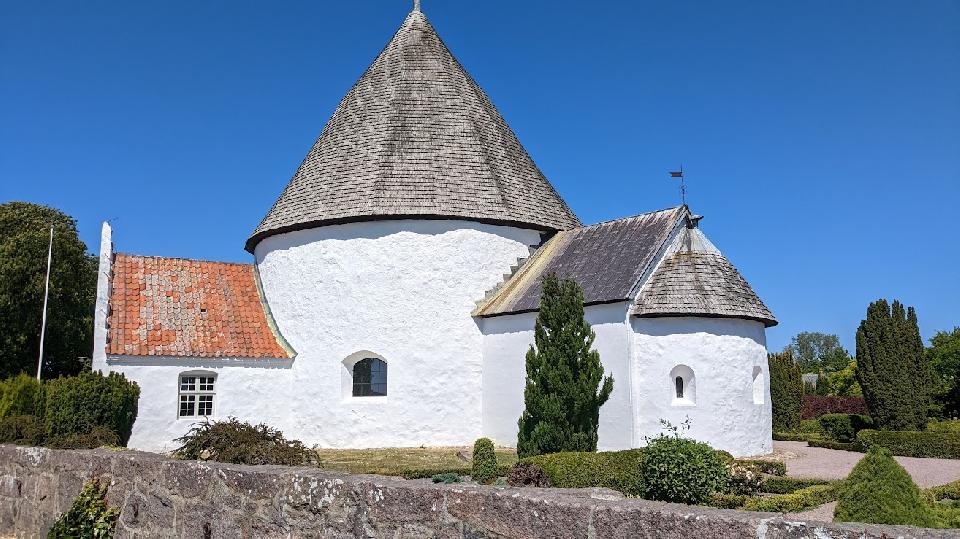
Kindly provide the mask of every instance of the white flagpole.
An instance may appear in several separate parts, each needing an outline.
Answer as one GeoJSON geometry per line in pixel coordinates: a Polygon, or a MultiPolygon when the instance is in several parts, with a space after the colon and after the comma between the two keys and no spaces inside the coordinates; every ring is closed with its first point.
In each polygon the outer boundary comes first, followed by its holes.
{"type": "Polygon", "coordinates": [[[47,305],[49,290],[50,272],[51,270],[52,256],[53,226],[51,224],[48,251],[48,262],[46,276],[44,301],[42,317],[42,322],[40,342],[40,347],[38,363],[37,377],[38,381],[41,379],[41,374],[43,363],[43,354],[45,333],[45,329],[47,313],[47,305]]]}

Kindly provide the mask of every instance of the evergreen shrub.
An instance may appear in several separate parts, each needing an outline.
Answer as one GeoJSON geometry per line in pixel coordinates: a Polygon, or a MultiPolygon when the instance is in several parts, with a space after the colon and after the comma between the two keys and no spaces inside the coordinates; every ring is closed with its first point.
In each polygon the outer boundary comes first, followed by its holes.
{"type": "Polygon", "coordinates": [[[569,452],[548,454],[525,458],[521,462],[533,464],[542,469],[554,487],[561,488],[577,488],[604,487],[619,491],[628,496],[640,496],[642,487],[645,449],[631,449],[622,451],[600,452],[569,452]]]}
{"type": "Polygon", "coordinates": [[[792,353],[789,349],[781,353],[768,355],[768,364],[770,375],[770,386],[773,421],[773,430],[777,432],[794,432],[798,430],[800,425],[803,390],[802,373],[799,365],[794,361],[792,353]]]}
{"type": "Polygon", "coordinates": [[[44,437],[44,428],[42,420],[35,416],[11,416],[0,419],[0,443],[8,443],[22,445],[38,446],[43,445],[44,437]]]}
{"type": "Polygon", "coordinates": [[[801,419],[799,428],[798,432],[802,433],[813,434],[821,434],[823,433],[821,425],[818,420],[806,419],[801,419]]]}
{"type": "Polygon", "coordinates": [[[857,435],[857,443],[864,448],[879,447],[887,449],[895,455],[922,458],[960,459],[960,433],[945,431],[922,432],[918,431],[881,431],[868,429],[860,431],[857,435]]]}
{"type": "Polygon", "coordinates": [[[446,484],[461,483],[461,476],[456,473],[451,473],[449,472],[447,473],[436,474],[431,478],[433,483],[441,483],[446,484]]]}
{"type": "Polygon", "coordinates": [[[119,438],[113,431],[106,427],[98,425],[92,428],[89,432],[83,433],[75,433],[47,440],[46,446],[55,449],[93,449],[101,447],[115,447],[119,445],[119,438]]]}
{"type": "Polygon", "coordinates": [[[849,443],[855,440],[857,432],[873,427],[873,422],[868,416],[851,414],[825,414],[818,419],[824,434],[832,440],[845,443],[849,443]]]}
{"type": "Polygon", "coordinates": [[[527,462],[517,462],[511,469],[507,477],[507,481],[509,485],[519,487],[527,486],[544,488],[553,486],[550,479],[544,470],[537,465],[527,462]]]}
{"type": "Polygon", "coordinates": [[[190,460],[210,460],[238,464],[261,465],[273,464],[282,465],[305,465],[318,464],[317,453],[307,448],[299,440],[286,440],[280,431],[263,424],[255,425],[230,418],[224,421],[202,423],[195,426],[184,436],[176,440],[181,446],[173,452],[175,457],[190,460]]]}
{"type": "Polygon", "coordinates": [[[43,417],[43,388],[41,384],[36,378],[24,374],[20,374],[15,377],[0,381],[0,419],[15,416],[28,416],[43,417]]]}
{"type": "Polygon", "coordinates": [[[878,300],[868,306],[866,318],[861,322],[856,334],[857,379],[872,417],[878,428],[898,431],[925,430],[927,422],[927,411],[934,385],[929,361],[920,334],[915,310],[911,307],[907,309],[898,301],[894,301],[891,307],[886,300],[878,300]]]}
{"type": "Polygon", "coordinates": [[[114,507],[108,507],[106,502],[107,484],[94,480],[85,484],[83,488],[69,510],[60,516],[48,533],[48,539],[76,538],[108,539],[114,536],[116,524],[121,509],[114,507]]]}
{"type": "Polygon", "coordinates": [[[920,491],[909,475],[893,458],[888,450],[880,448],[871,448],[867,454],[854,468],[840,487],[838,503],[834,513],[835,520],[839,522],[856,522],[880,524],[897,524],[929,527],[935,525],[935,520],[929,507],[925,504],[920,491]]]}
{"type": "Polygon", "coordinates": [[[534,329],[534,345],[530,346],[525,358],[526,382],[524,393],[525,408],[518,422],[518,456],[522,458],[542,454],[569,451],[596,451],[600,408],[608,399],[613,389],[613,377],[605,376],[599,354],[593,347],[595,334],[584,317],[583,294],[579,285],[573,280],[560,280],[552,273],[543,279],[540,306],[534,329]]]}
{"type": "Polygon", "coordinates": [[[125,446],[129,439],[136,416],[140,389],[136,383],[126,379],[124,375],[112,372],[105,376],[95,372],[83,372],[75,377],[63,377],[45,382],[44,395],[44,421],[47,437],[51,439],[61,438],[76,434],[89,434],[95,426],[102,426],[112,431],[118,436],[120,445],[125,446]]]}
{"type": "Polygon", "coordinates": [[[471,476],[473,480],[480,484],[488,484],[497,478],[499,469],[496,458],[494,444],[489,438],[481,438],[475,441],[473,450],[471,476]]]}
{"type": "Polygon", "coordinates": [[[641,497],[652,500],[691,504],[708,504],[716,492],[724,492],[728,486],[729,472],[724,460],[708,444],[674,436],[658,436],[650,441],[644,452],[644,463],[642,476],[641,497]]]}
{"type": "Polygon", "coordinates": [[[817,439],[812,439],[807,441],[808,447],[816,447],[837,450],[859,452],[863,452],[862,446],[857,442],[839,442],[831,440],[817,439]]]}

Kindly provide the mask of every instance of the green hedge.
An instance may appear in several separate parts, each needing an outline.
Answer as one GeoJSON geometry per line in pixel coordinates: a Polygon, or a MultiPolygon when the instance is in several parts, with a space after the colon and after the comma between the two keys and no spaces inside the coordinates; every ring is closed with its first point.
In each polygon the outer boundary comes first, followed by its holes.
{"type": "Polygon", "coordinates": [[[541,455],[525,458],[520,461],[538,465],[546,474],[555,488],[574,488],[607,487],[628,495],[637,496],[641,493],[643,476],[644,449],[631,449],[622,451],[606,452],[566,452],[541,455]]]}
{"type": "Polygon", "coordinates": [[[858,433],[857,438],[858,444],[865,448],[880,447],[887,449],[895,455],[911,457],[930,458],[960,459],[960,433],[945,431],[889,431],[863,430],[858,433]]]}
{"type": "Polygon", "coordinates": [[[790,432],[775,432],[773,435],[773,440],[780,441],[792,441],[807,442],[811,440],[818,440],[822,439],[822,435],[818,433],[790,432]]]}
{"type": "Polygon", "coordinates": [[[804,419],[800,421],[800,427],[798,432],[802,433],[813,434],[821,434],[823,433],[821,425],[819,421],[815,419],[804,419]]]}
{"type": "Polygon", "coordinates": [[[15,377],[0,381],[0,418],[23,416],[43,417],[43,388],[40,382],[35,378],[25,374],[21,374],[15,377]]]}
{"type": "Polygon", "coordinates": [[[757,497],[749,499],[743,504],[742,509],[751,511],[787,513],[800,512],[836,500],[839,495],[839,490],[842,480],[829,484],[816,485],[798,490],[792,493],[765,497],[757,497]]]}
{"type": "Polygon", "coordinates": [[[45,382],[44,422],[47,438],[51,440],[76,434],[88,434],[96,425],[108,428],[118,435],[120,444],[125,446],[130,436],[133,424],[136,418],[140,390],[136,382],[128,381],[122,374],[112,373],[106,376],[92,372],[84,372],[75,377],[63,377],[45,382]]]}
{"type": "Polygon", "coordinates": [[[833,483],[833,481],[820,479],[770,476],[766,478],[761,485],[760,492],[775,494],[790,494],[802,489],[817,485],[825,485],[833,483]]]}
{"type": "Polygon", "coordinates": [[[43,444],[45,432],[42,420],[35,416],[11,416],[0,419],[0,443],[9,443],[21,445],[25,445],[38,446],[43,444]]]}
{"type": "Polygon", "coordinates": [[[855,440],[858,431],[873,428],[873,421],[867,416],[854,414],[833,413],[823,415],[818,419],[823,432],[826,436],[832,440],[840,442],[849,443],[855,440]]]}
{"type": "Polygon", "coordinates": [[[736,462],[753,468],[762,473],[777,476],[786,476],[786,466],[784,462],[780,461],[772,461],[752,459],[739,459],[736,462]]]}
{"type": "Polygon", "coordinates": [[[808,440],[808,446],[813,447],[817,447],[829,449],[859,452],[864,452],[860,445],[856,442],[844,443],[846,442],[838,442],[830,440],[808,440]]]}
{"type": "Polygon", "coordinates": [[[927,430],[933,432],[951,432],[960,433],[960,420],[947,420],[943,421],[932,421],[927,424],[927,430]]]}

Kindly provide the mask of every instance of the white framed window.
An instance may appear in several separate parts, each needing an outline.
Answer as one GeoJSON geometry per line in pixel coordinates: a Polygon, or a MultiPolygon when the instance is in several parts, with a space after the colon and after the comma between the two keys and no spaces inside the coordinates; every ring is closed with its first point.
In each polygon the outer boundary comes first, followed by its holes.
{"type": "Polygon", "coordinates": [[[209,417],[213,415],[214,407],[216,380],[216,375],[212,373],[181,373],[178,380],[179,384],[179,399],[178,418],[209,417]]]}
{"type": "Polygon", "coordinates": [[[689,367],[685,365],[676,365],[670,372],[669,378],[672,406],[695,406],[696,402],[696,381],[694,371],[689,367]]]}

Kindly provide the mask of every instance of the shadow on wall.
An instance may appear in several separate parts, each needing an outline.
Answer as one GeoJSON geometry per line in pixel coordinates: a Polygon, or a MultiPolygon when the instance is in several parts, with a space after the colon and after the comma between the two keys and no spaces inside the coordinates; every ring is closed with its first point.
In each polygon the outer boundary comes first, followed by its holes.
{"type": "Polygon", "coordinates": [[[634,317],[632,321],[633,330],[637,333],[657,337],[661,337],[682,334],[706,334],[718,336],[735,336],[751,340],[760,346],[766,346],[765,329],[762,323],[757,321],[728,318],[681,317],[645,318],[634,317]]]}

